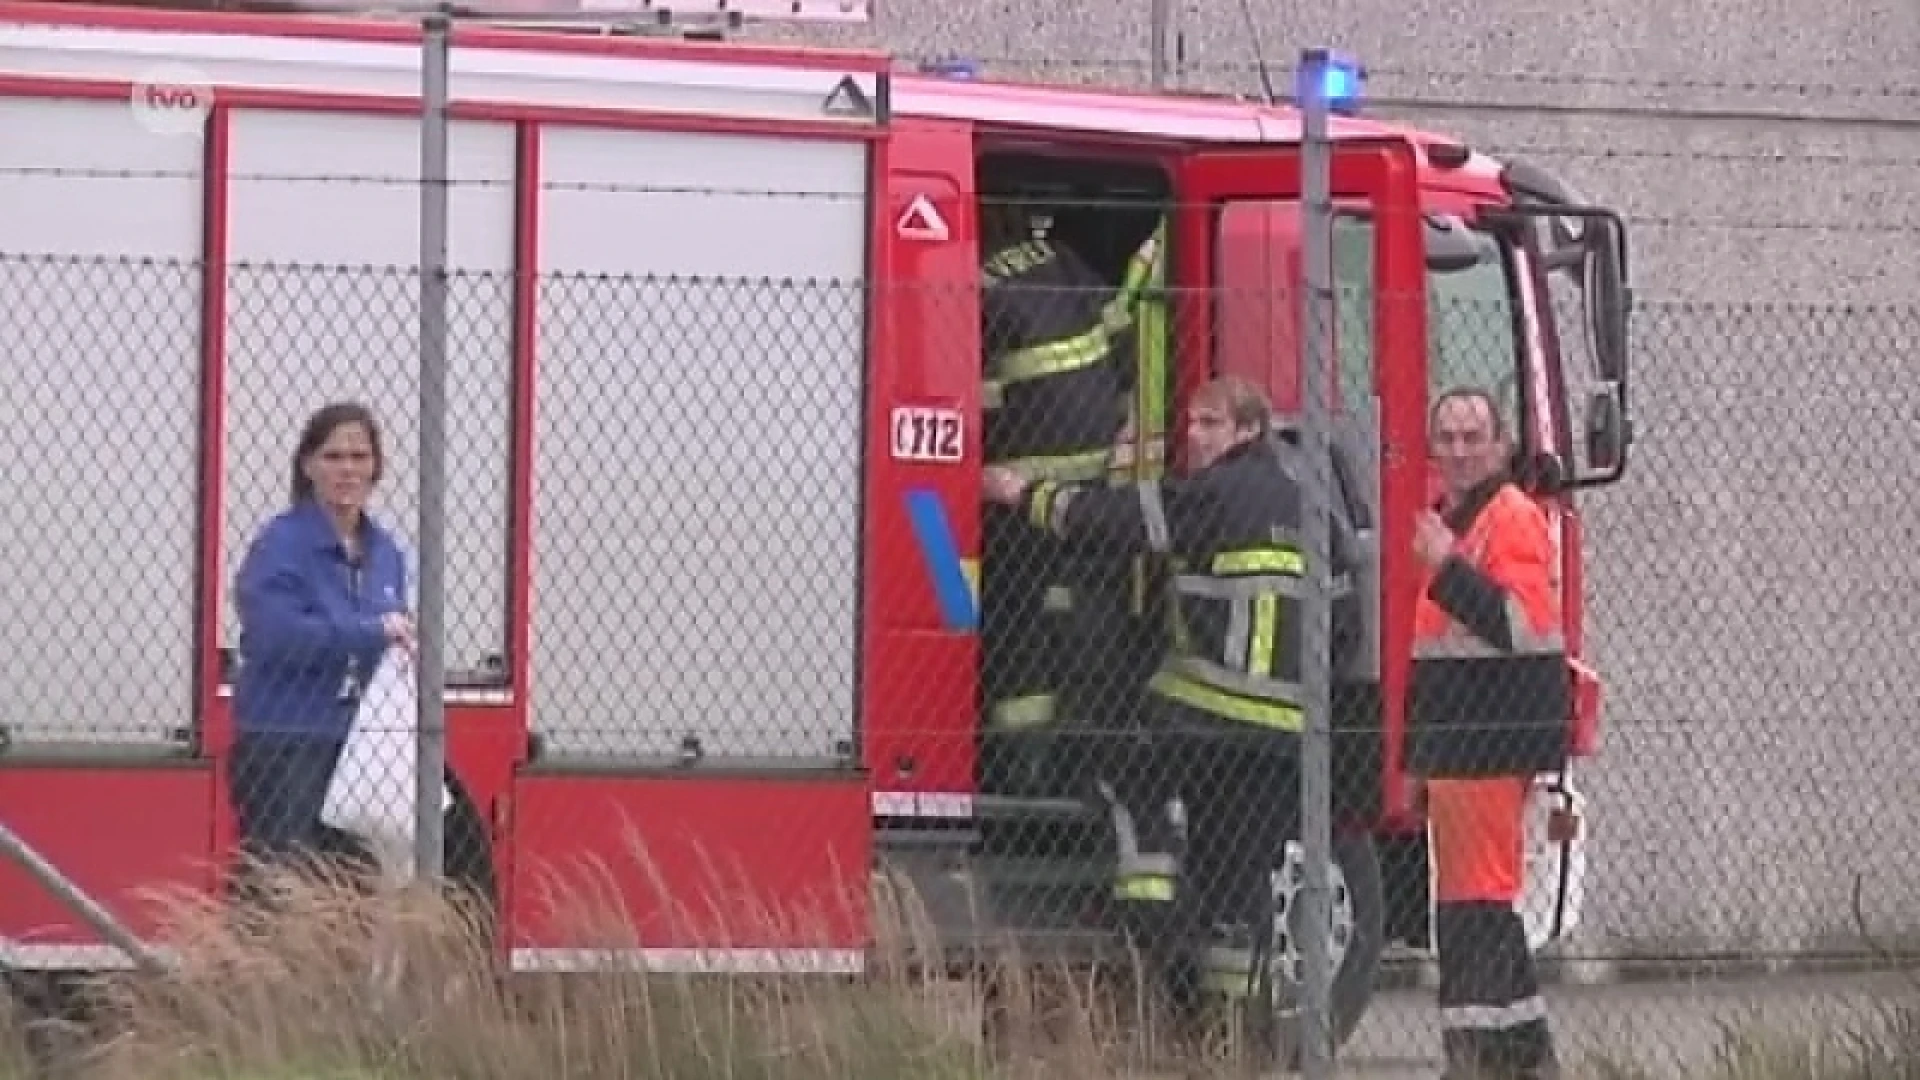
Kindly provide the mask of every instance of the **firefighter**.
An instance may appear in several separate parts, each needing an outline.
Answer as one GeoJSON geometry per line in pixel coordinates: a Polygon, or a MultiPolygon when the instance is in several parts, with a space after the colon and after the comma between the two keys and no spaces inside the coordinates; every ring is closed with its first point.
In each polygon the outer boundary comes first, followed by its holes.
{"type": "MultiPolygon", "coordinates": [[[[987,463],[1060,482],[1075,483],[1101,478],[1121,420],[1115,409],[1126,378],[1121,369],[1130,354],[1116,347],[1103,315],[1115,290],[1072,251],[1035,232],[1029,215],[1010,205],[988,202],[982,228],[988,254],[983,263],[985,454],[987,463]]],[[[1091,650],[1075,639],[1070,619],[1075,565],[1065,558],[1059,539],[1024,527],[1016,515],[996,509],[983,520],[982,611],[983,689],[987,702],[989,749],[984,754],[988,787],[1006,790],[1009,770],[1036,766],[1034,755],[1006,761],[1009,736],[1052,730],[1061,715],[1059,692],[1072,664],[1093,662],[1091,650]]],[[[1027,775],[1022,786],[1047,788],[1049,777],[1027,775]]]]}
{"type": "Polygon", "coordinates": [[[1553,570],[1554,549],[1544,512],[1510,479],[1508,446],[1495,398],[1490,391],[1468,387],[1439,395],[1429,417],[1431,452],[1445,483],[1441,505],[1418,516],[1413,544],[1426,575],[1415,614],[1409,769],[1422,779],[1436,885],[1435,938],[1440,968],[1439,1000],[1448,1078],[1558,1076],[1558,1067],[1544,1002],[1517,902],[1523,887],[1525,805],[1534,774],[1564,767],[1569,693],[1553,570]]]}
{"type": "Polygon", "coordinates": [[[1018,510],[1035,528],[1122,556],[1152,551],[1172,558],[1172,641],[1147,687],[1148,728],[1137,737],[1131,760],[1109,772],[1110,793],[1127,812],[1118,816],[1116,893],[1130,902],[1126,928],[1145,937],[1148,955],[1160,966],[1178,1014],[1192,1022],[1206,1001],[1240,1003],[1268,985],[1256,960],[1271,943],[1271,874],[1297,826],[1297,740],[1303,719],[1297,687],[1301,643],[1296,608],[1312,578],[1297,540],[1302,511],[1300,490],[1271,450],[1269,406],[1260,391],[1245,380],[1226,376],[1203,387],[1190,403],[1187,434],[1191,473],[1180,479],[1117,487],[1032,479],[1008,468],[987,470],[985,497],[1018,510]]]}

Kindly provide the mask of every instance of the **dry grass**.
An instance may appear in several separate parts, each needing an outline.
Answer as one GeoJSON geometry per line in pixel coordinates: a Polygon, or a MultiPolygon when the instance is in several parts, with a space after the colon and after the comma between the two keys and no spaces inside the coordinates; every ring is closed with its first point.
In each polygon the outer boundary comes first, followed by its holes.
{"type": "MultiPolygon", "coordinates": [[[[519,1080],[546,1075],[578,1080],[985,1080],[989,1077],[1077,1080],[1158,1074],[1224,1075],[1226,1046],[1176,1050],[1158,1035],[1165,1029],[1123,981],[1004,962],[994,970],[1005,1037],[991,1047],[981,1042],[977,994],[926,964],[930,939],[909,895],[877,889],[878,961],[864,976],[676,976],[622,969],[562,977],[500,976],[491,929],[465,905],[418,890],[372,897],[339,880],[282,878],[281,913],[242,924],[206,898],[174,897],[171,935],[181,968],[168,978],[111,975],[89,988],[100,1030],[62,1072],[79,1080],[519,1080]]],[[[1920,1080],[1920,1013],[1897,1011],[1872,1030],[1835,1034],[1815,1045],[1729,1032],[1718,1069],[1685,1080],[1920,1080]]],[[[598,925],[591,944],[624,948],[637,936],[595,904],[579,905],[581,925],[598,925]]],[[[1598,1080],[1668,1080],[1590,1060],[1573,1074],[1598,1080]]],[[[30,1075],[13,1038],[0,1041],[0,1080],[30,1075]]]]}
{"type": "MultiPolygon", "coordinates": [[[[628,967],[564,976],[502,975],[492,929],[473,906],[421,889],[373,895],[340,876],[289,875],[272,874],[278,910],[241,920],[216,899],[188,894],[167,895],[168,942],[179,964],[167,977],[115,973],[86,987],[94,1027],[85,1038],[63,1032],[83,1048],[68,1055],[61,1072],[86,1080],[513,1080],[552,1075],[574,1080],[840,1080],[847,1077],[940,1080],[1026,1075],[1054,1080],[1091,1080],[1124,1070],[1097,1032],[1126,1030],[1117,1007],[1100,1005],[1098,990],[1064,972],[995,979],[1012,1020],[1006,1041],[991,1048],[980,1038],[978,994],[933,963],[924,919],[901,894],[876,889],[877,961],[863,975],[668,975],[628,967]]],[[[582,945],[618,950],[639,944],[636,929],[607,913],[618,908],[602,873],[573,882],[563,918],[582,945]]],[[[20,1063],[0,1059],[0,1080],[17,1075],[20,1063]]]]}
{"type": "MultiPolygon", "coordinates": [[[[1711,1067],[1684,1080],[1920,1080],[1920,1011],[1905,1003],[1889,1003],[1880,1017],[1863,1021],[1851,1029],[1829,1031],[1809,1040],[1756,1027],[1724,1029],[1711,1067]]],[[[1588,1061],[1578,1075],[1589,1080],[1671,1080],[1639,1068],[1621,1066],[1601,1057],[1588,1061]]]]}

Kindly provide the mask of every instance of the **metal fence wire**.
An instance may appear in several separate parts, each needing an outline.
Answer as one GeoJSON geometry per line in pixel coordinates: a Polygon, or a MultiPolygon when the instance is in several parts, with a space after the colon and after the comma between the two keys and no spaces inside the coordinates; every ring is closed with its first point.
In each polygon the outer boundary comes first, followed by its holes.
{"type": "MultiPolygon", "coordinates": [[[[1136,243],[1099,231],[1008,236],[986,279],[1080,275],[1011,293],[874,280],[453,270],[448,277],[444,476],[445,705],[455,711],[504,692],[516,649],[527,651],[529,723],[549,763],[691,762],[773,767],[859,757],[860,725],[884,724],[936,774],[951,757],[991,805],[964,889],[941,876],[912,882],[953,935],[1074,943],[1132,934],[1175,987],[1221,996],[1271,992],[1284,1025],[1295,1023],[1303,935],[1322,934],[1333,961],[1332,1020],[1349,1076],[1443,1053],[1441,1001],[1410,980],[1435,900],[1413,826],[1369,846],[1384,757],[1410,753],[1438,776],[1513,775],[1462,804],[1461,857],[1491,906],[1517,912],[1538,969],[1494,990],[1448,985],[1448,1006],[1525,1009],[1541,984],[1562,1061],[1598,1052],[1687,1068],[1711,1048],[1675,1006],[1566,997],[1571,973],[1870,957],[1920,936],[1906,898],[1916,889],[1903,599],[1915,576],[1911,457],[1916,454],[1915,309],[1682,304],[1644,297],[1635,313],[1635,457],[1623,485],[1574,495],[1583,547],[1580,624],[1554,627],[1606,683],[1601,752],[1563,769],[1564,743],[1524,724],[1565,681],[1498,660],[1453,688],[1443,747],[1388,746],[1378,683],[1336,650],[1355,648],[1364,576],[1333,581],[1331,640],[1302,639],[1299,597],[1315,576],[1254,500],[1286,486],[1204,492],[1186,473],[1212,433],[1168,411],[1168,386],[1138,379],[1129,334],[1084,333],[1112,314],[1136,243]],[[915,700],[861,701],[863,615],[922,610],[931,591],[926,566],[863,562],[868,524],[867,317],[877,304],[981,334],[915,342],[933,370],[985,372],[982,456],[1029,483],[1011,504],[947,505],[981,603],[978,732],[940,717],[919,733],[915,700]],[[1305,648],[1328,648],[1333,702],[1331,932],[1292,917],[1302,883],[1299,667],[1305,648]],[[1580,793],[1582,920],[1564,932],[1493,864],[1557,858],[1557,783],[1580,793]],[[1164,526],[1136,493],[1142,483],[1162,490],[1164,526]],[[1175,970],[1171,941],[1213,965],[1175,970]],[[531,365],[516,368],[516,334],[536,339],[531,365]],[[520,381],[531,380],[531,414],[513,407],[520,381]],[[521,482],[513,446],[533,448],[521,482]]],[[[0,412],[10,558],[0,562],[9,746],[102,754],[174,743],[194,724],[196,682],[210,671],[233,686],[232,798],[249,841],[268,852],[332,841],[319,829],[333,760],[289,734],[337,732],[372,688],[420,587],[421,422],[418,266],[234,260],[217,325],[202,326],[198,261],[0,251],[0,412]],[[329,506],[364,499],[389,534],[332,563],[329,506]],[[373,430],[350,411],[302,432],[327,402],[363,402],[373,430]],[[202,574],[222,583],[218,613],[197,611],[202,574]],[[220,564],[199,564],[199,529],[218,528],[220,564]],[[202,333],[220,334],[217,370],[205,367],[202,333]]],[[[1581,345],[1569,339],[1568,386],[1542,384],[1518,364],[1534,333],[1498,256],[1429,281],[1425,309],[1430,396],[1475,387],[1497,412],[1487,431],[1526,445],[1547,410],[1586,400],[1581,345]]],[[[1371,225],[1344,217],[1333,231],[1334,352],[1324,417],[1366,499],[1428,452],[1382,432],[1375,344],[1397,301],[1374,294],[1371,225]]],[[[1239,452],[1284,461],[1302,331],[1294,268],[1277,263],[1181,309],[1209,315],[1170,323],[1169,363],[1199,345],[1265,390],[1275,429],[1239,452]]],[[[486,880],[486,816],[453,783],[447,796],[448,871],[486,880]]],[[[1469,578],[1447,610],[1456,623],[1491,622],[1507,654],[1534,613],[1481,603],[1469,578]]],[[[1412,567],[1406,523],[1386,522],[1391,565],[1412,567]]],[[[411,819],[411,788],[387,785],[393,805],[350,812],[411,819]]],[[[1389,614],[1410,618],[1415,591],[1394,579],[1389,614]]],[[[808,821],[766,822],[806,845],[808,821]]],[[[453,199],[506,196],[456,184],[453,199]]],[[[410,778],[412,742],[391,744],[410,778]]],[[[1299,497],[1334,506],[1346,489],[1299,497]]],[[[975,673],[926,670],[928,684],[975,673]]]]}

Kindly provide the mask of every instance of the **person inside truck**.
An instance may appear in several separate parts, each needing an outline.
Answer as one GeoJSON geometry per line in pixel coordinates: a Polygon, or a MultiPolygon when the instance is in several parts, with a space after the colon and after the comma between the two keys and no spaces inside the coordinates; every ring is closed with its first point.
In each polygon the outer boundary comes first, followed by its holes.
{"type": "Polygon", "coordinates": [[[1250,1005],[1249,1018],[1266,1023],[1269,966],[1258,961],[1272,946],[1270,874],[1298,828],[1297,753],[1303,715],[1298,686],[1304,643],[1298,631],[1298,606],[1313,580],[1297,538],[1303,523],[1301,489],[1269,445],[1272,414],[1264,393],[1247,380],[1227,375],[1197,391],[1187,411],[1187,476],[1120,487],[1039,479],[1003,465],[985,470],[984,498],[1018,511],[1020,519],[1057,537],[1121,556],[1154,551],[1179,561],[1171,593],[1181,627],[1147,685],[1147,718],[1126,768],[1114,768],[1109,791],[1118,851],[1114,892],[1124,923],[1159,969],[1177,1013],[1193,1029],[1210,1004],[1250,1005]]]}
{"type": "Polygon", "coordinates": [[[384,466],[380,430],[370,410],[359,403],[333,403],[312,414],[300,434],[292,461],[290,505],[267,521],[254,538],[237,572],[234,589],[240,625],[233,711],[235,737],[229,761],[228,794],[236,816],[242,863],[233,879],[236,900],[265,903],[256,885],[261,871],[313,860],[353,856],[349,842],[321,824],[320,814],[328,785],[355,716],[361,688],[390,647],[414,648],[404,557],[392,533],[366,510],[384,466]]]}
{"type": "MultiPolygon", "coordinates": [[[[984,443],[986,464],[1066,483],[1102,479],[1121,421],[1117,408],[1131,352],[1107,327],[1104,315],[1115,289],[1070,248],[1036,229],[1036,215],[1015,190],[988,192],[981,202],[984,443]]],[[[1058,538],[1027,527],[1017,514],[1003,507],[988,507],[983,517],[981,586],[982,690],[985,702],[987,745],[983,750],[983,787],[1000,792],[1057,789],[1050,756],[1022,737],[1054,732],[1063,719],[1062,688],[1075,674],[1074,665],[1096,662],[1098,650],[1077,635],[1071,618],[1073,590],[1083,564],[1071,559],[1058,538]]]]}

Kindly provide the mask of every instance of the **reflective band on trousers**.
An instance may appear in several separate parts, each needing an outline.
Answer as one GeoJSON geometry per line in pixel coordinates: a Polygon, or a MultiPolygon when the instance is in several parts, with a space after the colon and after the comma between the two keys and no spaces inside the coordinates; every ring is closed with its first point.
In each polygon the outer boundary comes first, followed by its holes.
{"type": "Polygon", "coordinates": [[[1047,726],[1053,722],[1055,711],[1055,700],[1052,694],[1041,693],[1008,699],[995,703],[990,710],[990,725],[998,729],[1009,730],[1021,730],[1047,726]]]}
{"type": "Polygon", "coordinates": [[[1254,989],[1255,964],[1252,949],[1216,946],[1205,949],[1201,980],[1203,989],[1212,993],[1231,998],[1250,997],[1254,989]]]}
{"type": "Polygon", "coordinates": [[[1132,814],[1114,798],[1111,788],[1101,782],[1112,807],[1110,815],[1114,831],[1116,852],[1114,895],[1121,899],[1169,902],[1175,899],[1175,886],[1179,865],[1177,857],[1170,853],[1142,851],[1136,824],[1132,814]]]}
{"type": "Polygon", "coordinates": [[[1517,598],[1509,595],[1505,601],[1505,616],[1514,636],[1513,649],[1503,650],[1486,642],[1478,636],[1458,627],[1443,637],[1416,640],[1412,651],[1414,658],[1449,659],[1480,658],[1498,658],[1525,655],[1545,655],[1565,653],[1564,638],[1557,632],[1541,634],[1531,632],[1526,611],[1517,598]]]}
{"type": "Polygon", "coordinates": [[[1000,407],[1008,386],[1090,368],[1107,358],[1110,342],[1106,328],[1099,327],[1074,337],[1021,349],[1002,355],[992,365],[992,374],[983,386],[983,406],[989,409],[1000,407]]]}
{"type": "Polygon", "coordinates": [[[1439,1011],[1443,1028],[1455,1030],[1500,1031],[1545,1019],[1548,1015],[1543,997],[1534,995],[1503,1006],[1487,1005],[1469,1005],[1444,1007],[1439,1011]]]}

